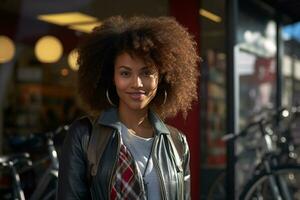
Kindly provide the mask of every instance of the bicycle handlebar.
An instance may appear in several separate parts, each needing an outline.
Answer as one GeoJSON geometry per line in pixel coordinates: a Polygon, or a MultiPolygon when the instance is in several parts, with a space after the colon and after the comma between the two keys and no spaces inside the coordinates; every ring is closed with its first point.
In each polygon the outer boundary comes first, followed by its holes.
{"type": "MultiPolygon", "coordinates": [[[[271,122],[275,119],[280,116],[282,116],[282,113],[288,109],[285,108],[280,108],[273,111],[268,115],[268,121],[265,116],[262,114],[257,116],[255,120],[249,124],[241,131],[237,134],[233,133],[227,134],[222,137],[222,140],[225,141],[234,140],[239,137],[243,137],[249,133],[249,129],[254,128],[252,127],[258,126],[262,134],[265,134],[264,130],[261,130],[264,128],[264,124],[267,124],[271,122]]],[[[294,111],[295,110],[294,112],[299,112],[300,114],[300,107],[297,107],[297,110],[295,107],[294,111]]],[[[283,117],[285,117],[284,115],[283,117]]]]}
{"type": "Polygon", "coordinates": [[[294,106],[291,108],[291,112],[294,114],[299,114],[300,112],[300,106],[294,106]]]}
{"type": "Polygon", "coordinates": [[[16,154],[6,155],[0,156],[0,165],[4,167],[12,165],[15,165],[19,163],[26,162],[27,162],[28,165],[32,165],[32,161],[30,159],[30,155],[27,153],[19,153],[21,154],[16,154]]]}
{"type": "Polygon", "coordinates": [[[64,131],[68,131],[69,129],[69,125],[62,125],[60,126],[53,131],[49,131],[45,133],[45,134],[47,138],[51,138],[60,133],[64,131]]]}

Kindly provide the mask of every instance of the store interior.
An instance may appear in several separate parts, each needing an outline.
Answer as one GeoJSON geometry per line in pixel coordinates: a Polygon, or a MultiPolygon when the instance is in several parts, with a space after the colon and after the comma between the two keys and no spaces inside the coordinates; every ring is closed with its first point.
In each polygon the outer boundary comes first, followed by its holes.
{"type": "MultiPolygon", "coordinates": [[[[228,163],[228,147],[223,138],[228,132],[228,112],[232,110],[228,106],[230,90],[228,86],[228,52],[234,51],[235,96],[236,131],[242,130],[259,115],[282,107],[289,108],[300,105],[300,3],[296,0],[235,0],[237,7],[236,40],[233,50],[228,47],[229,33],[229,14],[233,9],[227,7],[229,0],[213,0],[189,1],[184,5],[175,0],[143,0],[114,1],[104,0],[63,0],[59,1],[45,0],[41,1],[27,0],[0,0],[0,151],[2,155],[27,151],[31,154],[32,158],[38,160],[47,154],[46,150],[38,139],[23,143],[30,138],[54,130],[63,125],[68,125],[77,118],[86,114],[77,96],[76,85],[78,67],[76,63],[77,54],[76,48],[82,39],[96,26],[101,25],[101,20],[114,15],[131,16],[137,15],[154,16],[173,16],[185,25],[194,35],[198,43],[199,55],[203,60],[199,65],[200,76],[199,85],[199,100],[188,118],[189,122],[180,124],[187,132],[193,154],[193,172],[198,177],[194,179],[193,199],[206,199],[209,188],[219,173],[225,170],[228,163]],[[191,122],[196,128],[186,128],[191,122]],[[190,8],[194,15],[187,12],[190,8]],[[189,16],[196,16],[192,20],[189,16]]],[[[250,140],[260,140],[260,137],[239,139],[235,144],[235,154],[245,159],[236,159],[236,167],[235,189],[237,196],[246,182],[255,161],[255,153],[246,149],[250,140]]],[[[300,145],[299,120],[293,128],[293,140],[300,145]]],[[[28,185],[27,192],[30,193],[34,184],[30,180],[31,174],[25,174],[24,179],[28,185]]],[[[66,132],[64,132],[53,141],[59,150],[66,132]]],[[[0,180],[0,188],[9,187],[9,178],[2,176],[0,180]]],[[[176,124],[181,118],[167,120],[172,124],[176,124]]],[[[45,168],[50,164],[46,161],[41,165],[45,168]]]]}

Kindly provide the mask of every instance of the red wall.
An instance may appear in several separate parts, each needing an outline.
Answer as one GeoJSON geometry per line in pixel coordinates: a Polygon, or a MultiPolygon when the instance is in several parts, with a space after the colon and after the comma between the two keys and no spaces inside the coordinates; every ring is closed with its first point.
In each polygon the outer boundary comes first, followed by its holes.
{"type": "MultiPolygon", "coordinates": [[[[188,117],[185,121],[180,114],[176,118],[168,120],[169,124],[173,125],[183,131],[187,136],[190,148],[191,154],[191,168],[192,190],[192,199],[196,200],[200,199],[200,107],[198,102],[193,105],[192,110],[188,113],[188,117]]],[[[199,13],[198,15],[199,7],[199,0],[187,0],[183,1],[179,0],[169,0],[170,8],[170,15],[175,17],[177,21],[187,28],[189,32],[193,35],[198,44],[198,48],[199,50],[200,32],[199,13]]]]}

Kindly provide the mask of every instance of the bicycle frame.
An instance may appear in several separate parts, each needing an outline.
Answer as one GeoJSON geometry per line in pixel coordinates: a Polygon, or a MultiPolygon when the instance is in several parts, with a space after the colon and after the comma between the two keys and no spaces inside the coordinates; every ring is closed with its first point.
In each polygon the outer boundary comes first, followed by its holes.
{"type": "Polygon", "coordinates": [[[11,169],[11,171],[13,179],[14,191],[13,191],[16,196],[18,200],[25,200],[25,196],[23,191],[21,187],[20,177],[15,167],[13,162],[11,160],[8,164],[10,169],[11,169]]]}
{"type": "MultiPolygon", "coordinates": [[[[40,180],[38,185],[34,191],[35,192],[31,195],[30,200],[40,200],[42,195],[44,194],[47,187],[53,178],[56,180],[58,177],[58,170],[51,167],[49,168],[48,168],[45,174],[44,174],[40,180]]],[[[56,191],[55,189],[54,192],[56,191]]]]}
{"type": "MultiPolygon", "coordinates": [[[[42,200],[40,199],[46,200],[51,198],[49,197],[54,197],[54,196],[56,192],[56,187],[52,188],[50,192],[46,190],[53,179],[55,181],[55,185],[57,184],[58,174],[59,162],[57,156],[57,152],[55,146],[54,147],[53,136],[54,136],[64,130],[68,130],[68,126],[61,126],[53,132],[49,132],[45,134],[48,152],[49,157],[51,161],[51,164],[41,178],[38,183],[38,184],[30,198],[30,200],[42,200]]],[[[21,200],[25,200],[25,196],[21,186],[20,177],[15,165],[18,161],[21,161],[17,158],[14,158],[16,159],[5,163],[3,166],[6,166],[10,168],[11,174],[13,181],[13,191],[14,199],[21,200]]],[[[31,162],[29,159],[29,154],[26,153],[25,159],[26,157],[28,161],[30,161],[30,165],[26,167],[24,171],[34,168],[31,164],[31,162]]]]}
{"type": "MultiPolygon", "coordinates": [[[[48,153],[50,157],[51,163],[50,167],[47,170],[39,181],[38,185],[34,191],[30,198],[30,200],[40,200],[42,195],[44,194],[46,189],[49,184],[53,179],[57,180],[58,176],[59,160],[58,162],[57,154],[52,137],[53,136],[52,134],[48,134],[47,137],[47,141],[48,153]]],[[[53,194],[52,193],[48,195],[49,197],[53,194]]],[[[56,189],[52,191],[52,192],[56,192],[56,189]]]]}
{"type": "Polygon", "coordinates": [[[20,177],[18,172],[16,168],[16,165],[27,161],[28,165],[31,165],[31,162],[29,158],[30,157],[28,153],[24,153],[22,154],[17,154],[13,155],[3,156],[0,158],[0,162],[1,166],[9,168],[12,177],[13,193],[13,198],[19,200],[25,200],[25,196],[21,186],[20,177]]]}
{"type": "MultiPolygon", "coordinates": [[[[297,157],[293,150],[295,150],[293,142],[289,137],[291,124],[292,120],[296,117],[296,114],[300,114],[300,106],[297,107],[293,107],[290,112],[286,109],[281,109],[277,110],[272,114],[267,116],[257,116],[255,120],[247,125],[242,131],[237,134],[233,133],[230,133],[222,137],[222,141],[236,140],[237,138],[246,136],[249,132],[253,133],[252,128],[258,126],[258,133],[260,133],[262,137],[263,147],[264,151],[261,151],[256,145],[256,159],[254,165],[253,177],[247,180],[238,198],[242,200],[248,200],[252,197],[256,197],[259,199],[264,197],[265,186],[271,190],[267,195],[273,195],[272,199],[279,200],[292,200],[293,198],[290,189],[289,191],[290,184],[289,179],[284,179],[286,178],[277,172],[283,169],[295,169],[299,176],[299,171],[300,167],[295,162],[297,157]],[[271,122],[274,126],[272,122],[276,122],[275,131],[274,133],[266,124],[271,122]],[[289,119],[286,124],[279,124],[284,119],[289,119]],[[291,116],[291,119],[286,117],[291,116]],[[259,181],[263,180],[263,182],[259,181]],[[291,164],[293,165],[286,165],[291,164]]],[[[218,178],[210,188],[210,194],[219,193],[220,190],[215,190],[214,185],[218,185],[218,181],[223,179],[218,178]]],[[[213,198],[212,194],[209,196],[213,198]]],[[[226,198],[224,194],[222,197],[226,198]]]]}
{"type": "Polygon", "coordinates": [[[271,136],[266,131],[262,121],[258,123],[264,140],[267,153],[266,153],[264,157],[263,155],[262,164],[257,166],[256,169],[262,170],[263,169],[258,169],[262,166],[265,171],[269,174],[268,180],[271,187],[271,191],[273,192],[273,197],[277,200],[292,200],[292,198],[288,191],[287,186],[287,185],[284,180],[280,177],[276,177],[272,171],[272,166],[277,166],[279,162],[278,161],[276,156],[274,156],[274,147],[273,145],[271,136]],[[278,180],[278,181],[275,180],[279,179],[278,180]]]}

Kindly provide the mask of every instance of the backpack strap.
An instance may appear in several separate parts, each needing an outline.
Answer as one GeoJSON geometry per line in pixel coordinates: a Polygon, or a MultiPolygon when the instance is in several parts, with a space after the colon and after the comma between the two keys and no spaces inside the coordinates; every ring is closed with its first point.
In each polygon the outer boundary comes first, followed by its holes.
{"type": "Polygon", "coordinates": [[[168,125],[166,125],[170,132],[172,140],[180,157],[183,158],[184,152],[183,139],[182,141],[181,135],[179,131],[179,130],[172,126],[168,125]]]}
{"type": "Polygon", "coordinates": [[[84,150],[86,154],[87,158],[87,175],[86,173],[87,179],[89,184],[91,184],[92,178],[94,176],[96,176],[99,164],[105,149],[108,143],[113,131],[113,128],[101,125],[94,122],[92,122],[92,129],[89,138],[84,139],[89,141],[88,142],[85,146],[84,150]]]}

